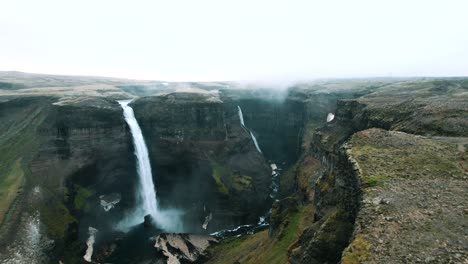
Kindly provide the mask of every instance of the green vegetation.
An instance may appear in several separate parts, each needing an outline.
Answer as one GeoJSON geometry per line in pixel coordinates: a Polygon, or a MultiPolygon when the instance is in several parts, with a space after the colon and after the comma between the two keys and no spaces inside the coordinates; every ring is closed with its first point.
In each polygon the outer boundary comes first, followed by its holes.
{"type": "Polygon", "coordinates": [[[28,176],[28,172],[22,165],[27,164],[36,152],[40,143],[36,135],[36,130],[42,121],[44,117],[41,112],[41,108],[38,108],[33,105],[30,105],[19,111],[13,111],[7,115],[1,116],[0,137],[0,223],[6,220],[5,215],[19,194],[26,177],[28,176]]]}
{"type": "Polygon", "coordinates": [[[250,187],[252,184],[252,178],[249,176],[234,176],[233,181],[233,186],[236,190],[240,191],[250,187]]]}
{"type": "Polygon", "coordinates": [[[213,171],[212,175],[217,185],[218,192],[222,193],[223,194],[229,194],[229,191],[225,184],[224,184],[222,180],[223,176],[226,172],[225,168],[220,166],[213,166],[213,171]]]}
{"type": "Polygon", "coordinates": [[[2,223],[5,216],[11,204],[12,204],[21,188],[24,181],[24,173],[21,167],[21,159],[18,159],[13,165],[10,171],[7,173],[5,177],[0,178],[0,223],[2,223]]]}
{"type": "Polygon", "coordinates": [[[230,193],[230,189],[237,191],[243,191],[249,188],[251,188],[252,184],[252,177],[236,173],[229,168],[218,164],[213,162],[212,165],[212,176],[217,186],[218,192],[226,195],[230,193]]]}
{"type": "Polygon", "coordinates": [[[50,201],[50,204],[45,204],[39,207],[42,222],[47,226],[46,230],[49,236],[56,239],[63,239],[66,231],[70,223],[71,224],[77,220],[71,215],[69,211],[60,199],[55,201],[50,201]]]}
{"type": "Polygon", "coordinates": [[[462,172],[458,167],[459,158],[457,154],[456,146],[424,138],[420,138],[405,134],[398,134],[398,137],[373,137],[368,135],[374,133],[380,133],[379,130],[368,130],[354,135],[350,141],[352,145],[351,155],[358,161],[359,165],[362,170],[361,181],[364,188],[371,187],[381,186],[384,182],[394,178],[408,178],[410,179],[422,177],[437,177],[441,174],[450,177],[463,177],[462,172]]]}
{"type": "Polygon", "coordinates": [[[358,264],[364,262],[370,255],[369,251],[371,247],[371,245],[367,240],[366,241],[362,235],[357,235],[356,237],[351,243],[345,250],[342,259],[342,263],[345,264],[358,264]]]}
{"type": "Polygon", "coordinates": [[[32,101],[25,99],[25,101],[12,103],[12,106],[8,105],[0,105],[0,107],[9,108],[8,114],[0,115],[1,126],[0,127],[0,218],[5,222],[4,214],[9,210],[19,194],[19,191],[26,180],[31,184],[41,184],[42,189],[45,199],[40,201],[36,209],[40,212],[41,221],[46,227],[49,237],[55,239],[59,239],[63,238],[67,227],[71,223],[75,221],[66,207],[63,202],[63,196],[57,196],[56,192],[60,186],[56,179],[52,177],[46,177],[46,179],[38,179],[30,176],[30,172],[28,168],[30,162],[36,154],[41,143],[41,137],[37,135],[37,130],[47,115],[47,106],[50,102],[47,98],[36,101],[32,101]]]}
{"type": "Polygon", "coordinates": [[[323,219],[326,219],[321,226],[315,237],[317,241],[320,248],[325,249],[329,251],[327,254],[333,255],[340,254],[343,249],[347,244],[352,233],[354,228],[349,212],[341,208],[333,207],[326,215],[323,219]]]}
{"type": "Polygon", "coordinates": [[[83,209],[86,204],[86,201],[87,199],[95,194],[95,191],[91,189],[83,187],[79,185],[75,184],[74,187],[75,191],[74,204],[74,208],[78,210],[79,210],[83,209]]]}
{"type": "Polygon", "coordinates": [[[288,224],[281,234],[275,238],[270,238],[267,230],[262,231],[252,235],[249,235],[238,238],[230,238],[223,241],[209,250],[212,256],[208,263],[233,263],[238,260],[241,263],[287,263],[288,253],[289,248],[293,245],[307,225],[312,223],[311,219],[313,206],[311,205],[305,207],[301,207],[298,211],[291,214],[284,221],[288,224]]]}
{"type": "Polygon", "coordinates": [[[363,188],[366,188],[380,186],[386,181],[386,178],[380,175],[371,175],[373,176],[363,177],[361,183],[363,188]]]}

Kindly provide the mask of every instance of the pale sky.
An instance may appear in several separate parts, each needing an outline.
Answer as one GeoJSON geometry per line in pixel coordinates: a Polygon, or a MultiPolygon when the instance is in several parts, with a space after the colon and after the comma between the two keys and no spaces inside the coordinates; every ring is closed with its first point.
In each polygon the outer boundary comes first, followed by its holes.
{"type": "Polygon", "coordinates": [[[372,0],[366,1],[352,0],[335,1],[291,0],[280,1],[242,0],[170,0],[165,1],[137,0],[128,1],[108,0],[0,0],[0,70],[14,70],[39,73],[108,76],[125,78],[187,81],[281,79],[309,79],[325,77],[420,76],[468,76],[468,1],[464,0],[372,0]]]}

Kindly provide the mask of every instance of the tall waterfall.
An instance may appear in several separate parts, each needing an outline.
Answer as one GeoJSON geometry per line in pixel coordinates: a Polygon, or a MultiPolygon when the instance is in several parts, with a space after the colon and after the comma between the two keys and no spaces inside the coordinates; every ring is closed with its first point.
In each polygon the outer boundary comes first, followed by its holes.
{"type": "Polygon", "coordinates": [[[140,220],[143,220],[144,215],[150,214],[156,221],[158,212],[158,205],[156,195],[155,187],[153,182],[151,168],[149,160],[148,150],[146,145],[139,125],[134,115],[133,109],[128,105],[132,100],[120,100],[119,103],[123,109],[125,120],[130,128],[135,149],[135,154],[137,161],[137,169],[139,177],[139,190],[138,192],[141,205],[142,213],[140,220]]]}
{"type": "Polygon", "coordinates": [[[238,109],[238,113],[241,125],[242,125],[242,127],[246,129],[250,134],[253,142],[258,152],[262,153],[262,152],[259,146],[255,136],[254,135],[245,125],[242,111],[239,105],[238,107],[237,105],[238,109]]]}

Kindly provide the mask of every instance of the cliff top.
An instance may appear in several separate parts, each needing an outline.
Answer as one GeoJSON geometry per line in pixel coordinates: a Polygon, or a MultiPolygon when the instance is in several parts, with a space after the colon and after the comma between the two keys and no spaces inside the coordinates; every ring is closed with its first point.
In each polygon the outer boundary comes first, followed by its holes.
{"type": "Polygon", "coordinates": [[[467,247],[468,243],[466,236],[460,235],[466,232],[468,207],[466,204],[468,183],[468,169],[466,148],[468,144],[468,138],[430,138],[392,131],[377,129],[370,129],[354,134],[345,147],[347,153],[359,171],[362,191],[361,208],[357,216],[355,238],[343,255],[342,263],[412,263],[416,262],[437,263],[459,263],[468,261],[467,247]]]}

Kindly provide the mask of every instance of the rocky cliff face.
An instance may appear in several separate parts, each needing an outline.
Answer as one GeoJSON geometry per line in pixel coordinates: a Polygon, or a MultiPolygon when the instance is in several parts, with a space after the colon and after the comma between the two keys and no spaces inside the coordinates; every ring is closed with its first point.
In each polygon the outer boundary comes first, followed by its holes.
{"type": "MultiPolygon", "coordinates": [[[[86,99],[63,105],[57,104],[58,98],[52,97],[23,97],[2,102],[2,121],[6,121],[13,117],[11,125],[1,126],[10,130],[11,137],[7,138],[13,152],[4,153],[10,158],[1,160],[5,162],[15,157],[21,161],[17,170],[23,175],[26,183],[23,187],[24,194],[19,197],[11,211],[11,219],[6,223],[8,232],[2,241],[12,241],[29,239],[25,237],[9,238],[9,233],[15,233],[17,229],[13,220],[25,219],[25,225],[30,225],[27,219],[35,219],[34,230],[40,230],[37,236],[54,240],[54,249],[57,253],[63,250],[65,238],[78,236],[83,227],[75,224],[81,221],[85,222],[100,213],[99,202],[96,195],[112,190],[124,190],[120,178],[129,179],[128,175],[132,170],[130,143],[125,136],[126,130],[117,106],[105,99],[86,99]],[[20,120],[28,121],[22,128],[15,128],[20,120]],[[126,158],[124,153],[130,153],[126,158]]],[[[126,184],[131,186],[132,181],[130,179],[126,184]]],[[[7,135],[2,133],[2,140],[7,135]]],[[[1,146],[7,147],[8,143],[1,146]]]]}
{"type": "MultiPolygon", "coordinates": [[[[409,164],[406,160],[408,153],[404,154],[406,147],[397,144],[389,148],[394,150],[401,148],[403,160],[392,161],[392,154],[386,160],[381,153],[375,153],[371,156],[365,155],[360,162],[343,145],[354,133],[373,127],[417,133],[422,135],[463,136],[468,127],[466,121],[466,80],[462,79],[447,80],[404,80],[391,83],[370,84],[362,89],[340,90],[334,91],[339,99],[334,106],[328,106],[328,111],[336,113],[333,121],[326,123],[314,117],[304,119],[303,150],[298,161],[281,176],[282,196],[292,196],[280,201],[274,207],[268,240],[262,232],[247,238],[225,242],[214,248],[212,262],[221,263],[226,260],[225,256],[243,256],[236,259],[243,263],[254,263],[258,260],[269,259],[272,255],[281,256],[280,250],[287,251],[287,259],[281,261],[295,263],[368,263],[417,261],[436,262],[456,262],[464,259],[462,246],[454,241],[442,242],[454,254],[442,254],[439,247],[425,247],[424,240],[430,237],[442,241],[433,230],[412,240],[413,249],[410,253],[398,245],[396,237],[381,234],[383,226],[414,209],[414,205],[402,204],[401,210],[393,210],[387,200],[371,200],[386,193],[401,201],[421,191],[414,183],[406,182],[401,186],[393,182],[383,189],[377,188],[373,197],[366,192],[369,185],[380,185],[384,177],[377,175],[362,177],[361,167],[366,166],[371,170],[376,161],[387,164],[384,170],[389,173],[394,171],[398,178],[413,177],[417,181],[426,181],[424,168],[400,168],[399,164],[409,164]],[[395,251],[391,256],[383,251],[383,245],[394,247],[395,251]],[[314,217],[306,222],[303,210],[314,217]],[[288,242],[287,250],[278,246],[288,242]],[[299,207],[291,201],[291,197],[299,202],[299,207]],[[390,221],[383,218],[388,212],[390,221]],[[400,259],[397,252],[403,252],[400,259]],[[399,189],[396,194],[392,188],[399,189]],[[292,231],[293,240],[289,240],[292,231]],[[355,230],[356,217],[358,222],[355,230]]],[[[419,214],[420,218],[409,221],[397,220],[396,224],[390,223],[389,229],[395,227],[410,231],[412,223],[420,227],[422,222],[430,225],[439,220],[442,226],[454,232],[449,220],[439,215],[435,221],[419,214]]],[[[300,87],[294,91],[303,101],[306,109],[313,109],[316,92],[300,87]]],[[[368,141],[378,145],[385,140],[378,139],[381,133],[364,133],[370,135],[368,141]]],[[[431,206],[440,207],[436,202],[421,201],[422,211],[431,206]]],[[[404,144],[405,139],[397,136],[390,142],[404,144]]],[[[330,84],[328,98],[333,98],[332,88],[336,84],[330,84]]],[[[420,152],[414,144],[410,144],[411,152],[420,152]]],[[[463,159],[459,162],[462,170],[466,170],[463,159]]],[[[460,184],[457,177],[449,184],[460,184]]],[[[429,153],[422,153],[425,158],[431,158],[429,153]]],[[[366,144],[358,147],[370,147],[366,144]]],[[[459,193],[454,195],[461,199],[459,193]]],[[[439,182],[435,176],[434,182],[439,182]]]]}
{"type": "MultiPolygon", "coordinates": [[[[271,171],[263,156],[256,149],[249,134],[240,124],[237,108],[223,103],[217,94],[174,93],[167,95],[143,98],[132,103],[137,118],[141,124],[149,149],[153,172],[163,206],[173,206],[191,210],[202,219],[211,211],[214,215],[207,228],[213,232],[226,227],[227,222],[233,227],[243,223],[257,221],[258,217],[266,208],[268,201],[268,187],[271,181],[271,171]]],[[[190,230],[201,232],[201,224],[197,219],[190,230]]]]}
{"type": "MultiPolygon", "coordinates": [[[[211,96],[181,93],[142,99],[132,103],[149,147],[154,176],[162,206],[182,209],[187,212],[186,225],[187,231],[202,232],[203,219],[209,211],[214,216],[207,229],[213,231],[247,222],[255,222],[267,207],[271,171],[263,157],[256,149],[248,133],[240,125],[236,109],[231,109],[211,96]]],[[[64,241],[84,240],[89,226],[95,227],[104,233],[122,218],[126,210],[132,208],[135,202],[134,187],[137,180],[131,136],[123,118],[121,108],[115,101],[102,98],[80,98],[70,101],[39,97],[35,99],[18,99],[1,105],[15,113],[14,104],[22,105],[17,108],[24,112],[24,105],[30,104],[32,112],[35,105],[46,112],[31,133],[38,147],[24,165],[31,172],[27,176],[29,191],[37,186],[41,191],[41,200],[32,211],[37,211],[49,237],[57,241],[54,250],[66,260],[69,252],[82,249],[64,241]],[[115,193],[120,194],[119,206],[106,213],[100,202],[100,197],[115,193]]],[[[25,153],[31,149],[25,148],[25,153]]]]}
{"type": "MultiPolygon", "coordinates": [[[[105,226],[119,218],[119,214],[114,212],[107,215],[103,210],[97,197],[114,192],[121,193],[124,198],[120,208],[120,218],[123,209],[130,207],[134,202],[132,188],[135,183],[135,169],[130,138],[121,115],[121,110],[115,102],[100,98],[88,98],[64,104],[57,104],[58,98],[45,99],[37,97],[35,102],[48,111],[43,120],[37,127],[34,136],[39,144],[37,150],[30,161],[25,165],[29,173],[27,177],[28,187],[27,192],[34,190],[40,191],[40,199],[32,202],[33,206],[27,212],[37,213],[47,236],[55,241],[54,252],[63,256],[63,252],[79,250],[69,248],[70,244],[64,242],[84,239],[89,224],[106,230],[105,226]]],[[[30,206],[31,202],[24,205],[30,206]]]]}
{"type": "MultiPolygon", "coordinates": [[[[466,107],[466,96],[464,96],[465,82],[460,80],[447,83],[437,81],[396,83],[382,89],[356,99],[338,100],[337,105],[335,120],[318,129],[313,136],[310,155],[322,164],[322,174],[317,180],[313,189],[315,209],[315,217],[314,224],[304,232],[295,247],[290,248],[291,262],[306,263],[339,262],[356,263],[362,261],[361,256],[350,254],[347,258],[341,259],[341,252],[348,243],[350,238],[354,237],[356,245],[352,245],[349,252],[371,244],[361,245],[362,238],[353,233],[355,215],[361,214],[362,195],[367,195],[363,189],[367,185],[360,178],[359,166],[342,145],[353,133],[372,127],[405,131],[427,135],[449,135],[462,136],[467,127],[466,118],[462,118],[468,114],[466,107]]],[[[360,161],[367,166],[375,165],[371,157],[365,157],[370,160],[360,161]]],[[[408,175],[420,175],[420,167],[408,175]]],[[[378,175],[372,182],[380,180],[378,175]]],[[[315,178],[314,173],[309,176],[315,178]]],[[[383,256],[374,256],[378,258],[383,256]]]]}

